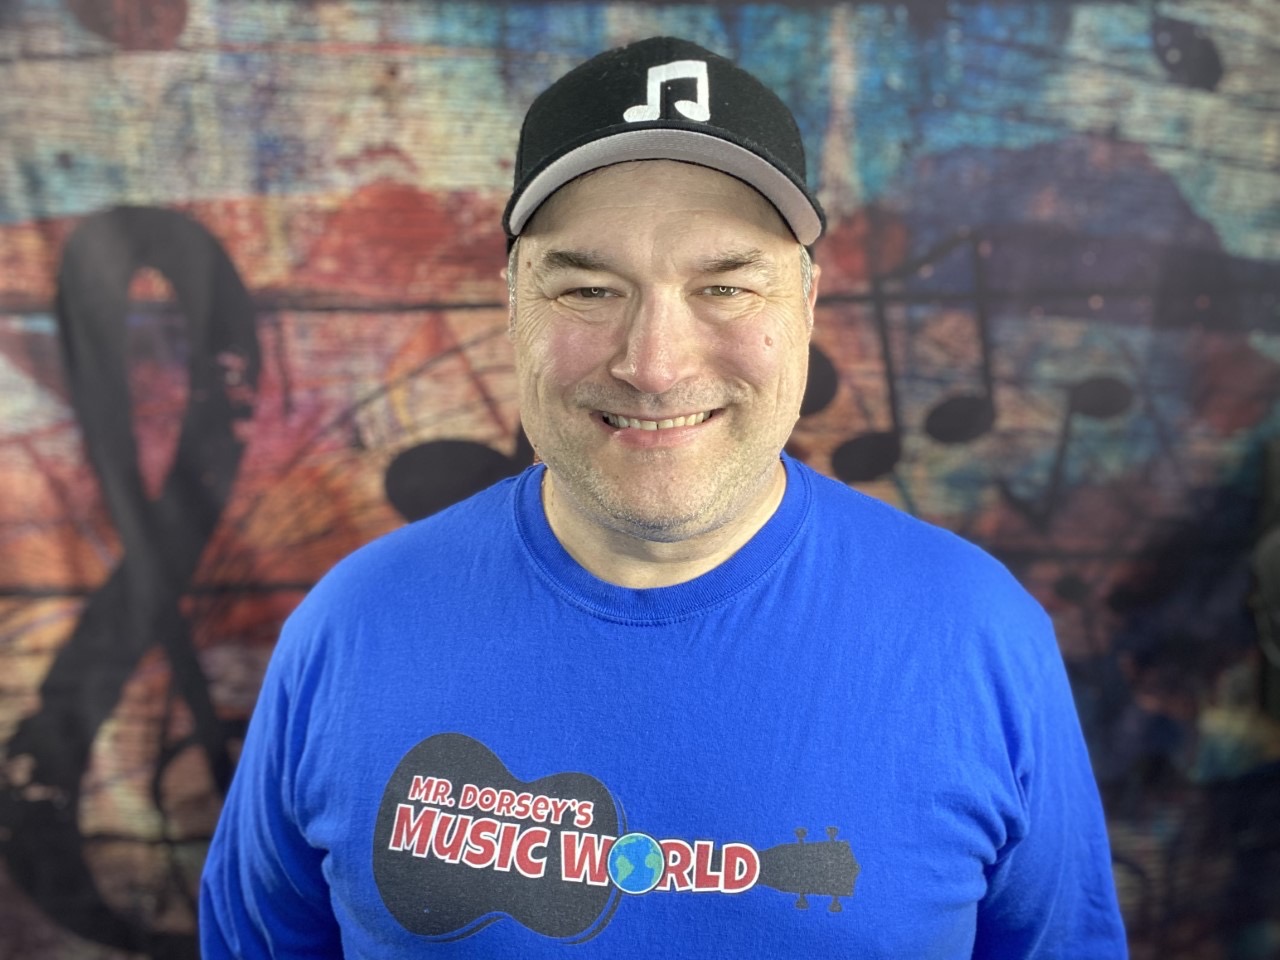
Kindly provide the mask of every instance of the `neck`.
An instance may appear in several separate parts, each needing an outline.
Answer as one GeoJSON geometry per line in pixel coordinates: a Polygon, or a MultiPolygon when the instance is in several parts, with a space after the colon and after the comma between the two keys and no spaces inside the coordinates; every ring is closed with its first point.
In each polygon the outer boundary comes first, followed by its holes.
{"type": "Polygon", "coordinates": [[[545,514],[554,534],[573,559],[599,579],[627,588],[649,588],[675,585],[694,579],[725,562],[754,536],[778,508],[786,487],[785,466],[778,460],[757,495],[731,519],[707,531],[675,541],[657,541],[603,525],[558,488],[550,469],[543,474],[542,501],[545,514]]]}

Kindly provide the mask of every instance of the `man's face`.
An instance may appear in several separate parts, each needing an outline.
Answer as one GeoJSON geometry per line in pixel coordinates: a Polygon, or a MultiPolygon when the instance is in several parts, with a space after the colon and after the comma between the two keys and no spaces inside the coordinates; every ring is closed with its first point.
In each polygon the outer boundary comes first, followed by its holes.
{"type": "Polygon", "coordinates": [[[555,492],[585,517],[613,530],[655,541],[681,540],[717,529],[757,507],[779,481],[778,455],[797,420],[806,377],[813,294],[806,298],[802,283],[801,249],[774,208],[743,182],[706,168],[670,161],[643,161],[604,168],[565,186],[549,199],[530,222],[517,247],[513,327],[522,422],[535,449],[548,466],[555,492]]]}

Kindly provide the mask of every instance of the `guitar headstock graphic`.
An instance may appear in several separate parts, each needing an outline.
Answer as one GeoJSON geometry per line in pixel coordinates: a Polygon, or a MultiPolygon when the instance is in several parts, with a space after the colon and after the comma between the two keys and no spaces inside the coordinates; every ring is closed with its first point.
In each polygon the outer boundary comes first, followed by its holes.
{"type": "Polygon", "coordinates": [[[795,905],[798,909],[809,909],[808,896],[824,896],[832,898],[828,908],[829,912],[842,912],[841,898],[852,897],[860,868],[847,841],[837,840],[838,828],[829,825],[826,829],[827,841],[806,842],[807,832],[804,828],[796,828],[797,842],[777,845],[760,852],[760,884],[781,891],[798,895],[795,905]]]}

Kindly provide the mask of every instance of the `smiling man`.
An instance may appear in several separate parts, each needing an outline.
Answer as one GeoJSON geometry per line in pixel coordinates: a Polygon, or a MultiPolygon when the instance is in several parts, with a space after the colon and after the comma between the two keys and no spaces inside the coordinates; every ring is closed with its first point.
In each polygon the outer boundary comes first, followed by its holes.
{"type": "Polygon", "coordinates": [[[542,462],[519,476],[366,547],[331,571],[289,620],[272,662],[207,864],[200,903],[204,957],[600,957],[1113,958],[1126,956],[1099,801],[1052,629],[1045,614],[997,562],[966,543],[814,473],[781,452],[800,412],[819,278],[806,249],[823,230],[822,209],[805,184],[801,135],[780,99],[732,63],[688,42],[658,37],[600,55],[560,79],[531,106],[522,131],[508,212],[511,331],[523,424],[542,462]]]}
{"type": "Polygon", "coordinates": [[[785,488],[785,471],[778,456],[798,417],[804,387],[815,291],[806,254],[775,209],[754,188],[714,170],[681,162],[653,159],[610,166],[569,183],[547,200],[527,226],[515,251],[513,328],[523,424],[547,466],[542,499],[553,531],[571,555],[600,578],[630,587],[664,586],[690,579],[716,566],[743,545],[775,511],[785,488]]]}

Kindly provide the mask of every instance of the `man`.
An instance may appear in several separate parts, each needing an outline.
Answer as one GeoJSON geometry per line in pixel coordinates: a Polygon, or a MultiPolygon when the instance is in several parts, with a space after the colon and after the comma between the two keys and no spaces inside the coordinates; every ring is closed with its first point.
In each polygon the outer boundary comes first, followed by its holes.
{"type": "Polygon", "coordinates": [[[822,210],[803,183],[804,157],[794,119],[774,95],[731,63],[685,41],[656,38],[601,55],[559,80],[528,111],[507,218],[514,346],[523,423],[544,464],[361,550],[327,575],[289,621],[273,660],[207,865],[200,909],[204,957],[604,957],[1111,958],[1125,955],[1102,816],[1060,658],[1045,614],[997,563],[970,545],[818,475],[780,453],[800,410],[818,279],[805,249],[822,232],[822,210]]]}

